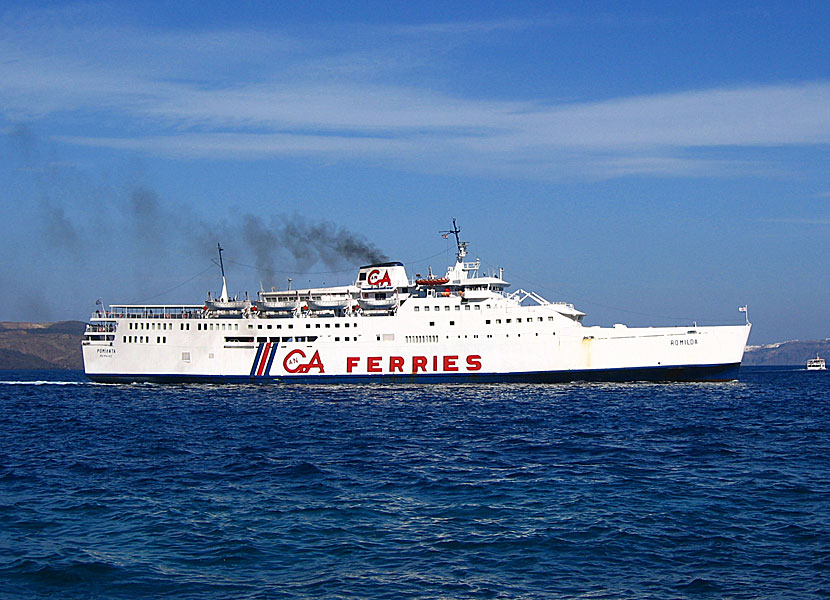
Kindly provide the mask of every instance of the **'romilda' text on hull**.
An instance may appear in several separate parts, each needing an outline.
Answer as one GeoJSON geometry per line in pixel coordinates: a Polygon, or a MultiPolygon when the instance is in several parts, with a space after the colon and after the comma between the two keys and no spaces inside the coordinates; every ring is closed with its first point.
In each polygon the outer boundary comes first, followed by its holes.
{"type": "Polygon", "coordinates": [[[228,297],[221,246],[222,291],[201,304],[163,305],[104,305],[101,301],[87,326],[82,343],[85,371],[90,380],[108,383],[135,382],[175,383],[368,382],[430,383],[449,382],[680,381],[727,380],[736,378],[751,327],[749,322],[727,326],[629,327],[617,323],[611,327],[584,326],[584,313],[566,303],[548,301],[536,293],[523,290],[508,292],[502,271],[480,274],[480,261],[466,262],[467,244],[459,239],[456,221],[443,237],[454,236],[457,244],[456,262],[443,275],[417,275],[410,280],[402,263],[390,262],[361,266],[353,284],[336,287],[259,291],[255,299],[228,297]]]}

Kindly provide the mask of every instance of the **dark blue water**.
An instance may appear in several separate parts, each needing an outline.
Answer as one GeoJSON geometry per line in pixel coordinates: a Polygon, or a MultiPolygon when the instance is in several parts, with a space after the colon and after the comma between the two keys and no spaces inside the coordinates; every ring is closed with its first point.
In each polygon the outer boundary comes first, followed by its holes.
{"type": "Polygon", "coordinates": [[[830,375],[782,370],[743,370],[740,382],[722,384],[522,385],[402,387],[372,386],[293,387],[109,386],[85,383],[79,373],[0,373],[0,577],[0,598],[686,598],[805,598],[830,594],[830,375]]]}

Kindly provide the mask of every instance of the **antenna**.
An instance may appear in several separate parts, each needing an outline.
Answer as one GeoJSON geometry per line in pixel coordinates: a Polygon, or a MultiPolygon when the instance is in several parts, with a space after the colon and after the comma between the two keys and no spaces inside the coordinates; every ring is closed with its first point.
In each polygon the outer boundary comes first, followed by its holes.
{"type": "Polygon", "coordinates": [[[440,231],[442,237],[447,238],[449,234],[453,234],[456,240],[458,250],[457,257],[457,262],[462,262],[464,257],[466,254],[467,242],[460,241],[459,234],[461,230],[457,225],[455,217],[452,220],[453,224],[453,228],[445,231],[440,231]]]}
{"type": "Polygon", "coordinates": [[[225,277],[225,273],[223,264],[222,253],[224,249],[222,249],[220,244],[218,242],[217,244],[218,251],[219,255],[220,265],[221,274],[223,278],[225,277]]]}

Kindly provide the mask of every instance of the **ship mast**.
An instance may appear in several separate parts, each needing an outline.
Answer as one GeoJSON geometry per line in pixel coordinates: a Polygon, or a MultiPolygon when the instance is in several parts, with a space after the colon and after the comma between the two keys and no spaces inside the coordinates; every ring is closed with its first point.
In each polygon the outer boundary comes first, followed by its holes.
{"type": "Polygon", "coordinates": [[[226,280],[223,262],[222,255],[223,250],[218,242],[217,244],[218,252],[219,253],[220,267],[222,278],[222,291],[219,300],[224,302],[228,302],[228,296],[226,280]]]}
{"type": "Polygon", "coordinates": [[[453,234],[456,240],[457,246],[457,262],[461,264],[467,253],[467,247],[468,243],[460,241],[459,234],[461,230],[457,225],[455,217],[452,219],[454,227],[450,230],[440,232],[445,239],[449,234],[453,234]]]}

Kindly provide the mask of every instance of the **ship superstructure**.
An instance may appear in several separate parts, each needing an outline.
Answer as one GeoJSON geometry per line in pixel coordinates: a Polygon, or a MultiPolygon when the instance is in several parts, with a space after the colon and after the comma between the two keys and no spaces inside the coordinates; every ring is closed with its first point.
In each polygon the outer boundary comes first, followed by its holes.
{"type": "Polygon", "coordinates": [[[585,314],[568,303],[548,301],[536,293],[523,290],[509,291],[502,272],[481,275],[481,260],[466,261],[468,244],[459,238],[460,230],[453,219],[453,229],[442,233],[456,237],[456,261],[444,274],[409,277],[402,262],[387,262],[361,266],[353,284],[347,286],[260,291],[255,300],[228,297],[221,246],[219,252],[223,291],[200,305],[112,305],[93,314],[82,342],[86,375],[97,382],[233,382],[244,383],[295,382],[508,382],[728,380],[737,376],[751,325],[674,327],[584,326],[585,314]]]}

